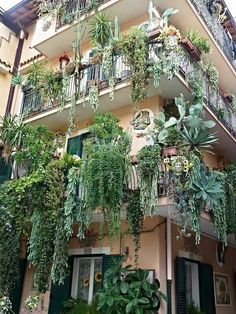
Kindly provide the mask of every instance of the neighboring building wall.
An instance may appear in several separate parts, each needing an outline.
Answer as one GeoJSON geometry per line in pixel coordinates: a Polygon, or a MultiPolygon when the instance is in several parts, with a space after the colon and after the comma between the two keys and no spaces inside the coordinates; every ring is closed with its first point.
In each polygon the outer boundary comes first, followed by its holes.
{"type": "Polygon", "coordinates": [[[8,28],[4,25],[5,24],[0,23],[0,116],[3,116],[5,113],[10,86],[11,78],[11,74],[9,73],[13,68],[18,41],[18,40],[15,34],[8,28]],[[5,69],[6,67],[6,71],[2,71],[1,68],[1,63],[5,69]]]}

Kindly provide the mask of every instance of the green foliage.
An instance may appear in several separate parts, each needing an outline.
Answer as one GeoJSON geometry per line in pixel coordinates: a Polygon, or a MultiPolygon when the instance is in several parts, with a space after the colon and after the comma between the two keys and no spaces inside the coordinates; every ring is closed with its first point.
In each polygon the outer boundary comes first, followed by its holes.
{"type": "Polygon", "coordinates": [[[15,222],[13,217],[9,214],[5,208],[1,206],[0,209],[0,235],[1,239],[0,248],[0,295],[8,294],[16,281],[17,281],[19,273],[19,265],[20,243],[20,238],[17,232],[15,222]]]}
{"type": "Polygon", "coordinates": [[[34,127],[24,123],[22,118],[15,116],[6,115],[2,120],[2,126],[0,130],[0,137],[3,143],[4,147],[4,154],[7,159],[11,158],[15,160],[18,165],[25,166],[29,174],[46,165],[52,158],[56,148],[54,140],[55,138],[52,132],[48,130],[45,126],[41,125],[34,127]],[[12,155],[13,151],[15,152],[13,157],[12,155]]]}
{"type": "Polygon", "coordinates": [[[64,280],[68,274],[68,263],[67,265],[68,257],[69,241],[73,231],[73,224],[76,220],[75,215],[79,202],[77,195],[77,190],[79,178],[78,168],[73,167],[69,170],[67,178],[68,183],[65,192],[66,196],[66,200],[64,202],[64,207],[60,207],[59,219],[58,224],[56,228],[56,235],[54,241],[54,246],[55,246],[53,258],[53,264],[51,274],[52,279],[54,283],[58,282],[59,284],[63,284],[64,280]]]}
{"type": "Polygon", "coordinates": [[[166,299],[165,295],[160,290],[160,282],[156,278],[153,284],[148,281],[148,270],[137,269],[133,272],[129,272],[130,266],[123,268],[120,264],[116,264],[114,268],[108,270],[105,274],[103,286],[98,293],[98,311],[107,314],[122,314],[127,313],[134,314],[138,313],[142,314],[147,313],[158,313],[162,299],[166,299]]]}
{"type": "Polygon", "coordinates": [[[93,111],[96,111],[99,105],[99,89],[97,85],[94,85],[89,87],[89,102],[91,106],[93,111]]]}
{"type": "Polygon", "coordinates": [[[105,219],[109,221],[110,225],[109,226],[111,233],[115,232],[119,229],[120,219],[120,208],[123,198],[123,188],[126,166],[126,159],[130,149],[130,141],[127,135],[124,131],[118,124],[118,119],[114,118],[111,114],[108,113],[103,115],[100,114],[96,115],[90,128],[91,137],[87,142],[85,146],[85,150],[88,156],[85,159],[82,168],[82,183],[84,191],[83,199],[83,203],[86,209],[91,212],[97,208],[101,209],[105,215],[105,219]]]}
{"type": "Polygon", "coordinates": [[[96,314],[98,313],[97,308],[97,299],[93,300],[92,304],[88,305],[84,300],[78,299],[71,299],[65,302],[64,303],[64,307],[63,314],[85,314],[96,314]]]}
{"type": "Polygon", "coordinates": [[[103,12],[96,14],[93,20],[90,25],[91,29],[90,30],[90,38],[95,46],[104,47],[108,45],[111,42],[112,38],[112,23],[109,17],[106,13],[107,12],[103,12]]]}
{"type": "Polygon", "coordinates": [[[134,237],[135,251],[135,264],[138,265],[138,254],[141,247],[140,241],[140,237],[143,227],[144,213],[141,207],[140,202],[140,191],[135,191],[130,197],[128,206],[127,207],[127,219],[130,225],[130,231],[133,237],[134,237]]]}
{"type": "Polygon", "coordinates": [[[187,314],[205,314],[205,313],[200,311],[194,304],[192,304],[188,306],[188,310],[187,314]]]}
{"type": "Polygon", "coordinates": [[[8,159],[9,159],[14,149],[15,150],[20,150],[23,144],[23,140],[25,132],[26,132],[28,127],[23,121],[22,117],[13,116],[9,115],[5,115],[4,117],[1,117],[1,124],[2,124],[0,128],[0,137],[3,144],[4,150],[4,156],[8,159]]]}
{"type": "Polygon", "coordinates": [[[207,38],[200,36],[199,32],[195,30],[192,30],[187,33],[187,36],[195,46],[199,49],[201,53],[206,53],[206,54],[210,52],[211,50],[211,46],[209,40],[207,38]]]}
{"type": "Polygon", "coordinates": [[[157,209],[158,195],[158,190],[159,168],[159,164],[161,160],[160,154],[161,150],[160,146],[156,144],[152,146],[145,146],[141,149],[137,155],[138,165],[138,172],[140,180],[140,202],[142,210],[148,215],[152,215],[157,209]]]}
{"type": "Polygon", "coordinates": [[[132,83],[132,95],[131,95],[133,103],[137,103],[144,100],[147,96],[147,66],[146,64],[148,52],[147,37],[146,33],[142,30],[137,28],[133,28],[130,33],[126,34],[122,39],[121,44],[120,42],[121,48],[121,54],[126,58],[127,64],[130,68],[132,73],[131,79],[132,83]]]}
{"type": "Polygon", "coordinates": [[[227,233],[230,234],[236,234],[236,189],[235,191],[236,183],[236,169],[234,165],[232,165],[227,168],[225,172],[225,186],[226,200],[226,204],[227,212],[226,210],[227,228],[227,233]]]}
{"type": "Polygon", "coordinates": [[[213,88],[213,89],[217,89],[219,86],[219,73],[215,66],[214,65],[212,61],[210,62],[205,64],[203,68],[207,75],[210,83],[213,88]]]}

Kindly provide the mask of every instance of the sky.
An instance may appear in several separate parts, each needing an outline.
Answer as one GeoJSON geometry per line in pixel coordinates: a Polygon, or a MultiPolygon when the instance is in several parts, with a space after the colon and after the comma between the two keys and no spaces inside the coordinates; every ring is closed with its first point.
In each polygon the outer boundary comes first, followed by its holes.
{"type": "MultiPolygon", "coordinates": [[[[21,1],[19,0],[0,0],[0,7],[1,7],[6,10],[13,6],[19,2],[21,1]]],[[[225,0],[225,1],[227,4],[229,8],[230,9],[233,16],[236,17],[236,1],[234,0],[225,0]]],[[[180,1],[182,0],[178,0],[180,1]]]]}

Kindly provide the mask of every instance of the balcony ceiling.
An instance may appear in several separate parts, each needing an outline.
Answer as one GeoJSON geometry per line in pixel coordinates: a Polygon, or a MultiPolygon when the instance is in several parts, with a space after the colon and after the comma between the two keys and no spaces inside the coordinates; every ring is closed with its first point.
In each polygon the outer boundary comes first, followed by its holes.
{"type": "MultiPolygon", "coordinates": [[[[41,53],[50,59],[54,58],[71,49],[71,45],[75,37],[76,22],[73,24],[74,28],[70,25],[66,25],[60,28],[55,32],[52,33],[52,29],[48,31],[48,38],[41,30],[43,21],[38,19],[35,36],[33,39],[32,47],[37,49],[41,53]],[[40,38],[40,31],[44,39],[43,42],[40,38]]],[[[118,16],[120,24],[121,25],[128,22],[133,20],[143,15],[148,12],[148,7],[149,1],[145,0],[135,0],[135,9],[131,10],[133,1],[127,0],[112,0],[100,6],[98,11],[105,10],[109,17],[114,20],[115,16],[118,16]]],[[[86,43],[89,39],[89,27],[86,27],[81,43],[86,43]]],[[[93,14],[88,18],[87,26],[93,18],[94,14],[93,14]]],[[[55,27],[55,23],[50,27],[55,27]]],[[[157,4],[157,0],[153,3],[157,4]]]]}

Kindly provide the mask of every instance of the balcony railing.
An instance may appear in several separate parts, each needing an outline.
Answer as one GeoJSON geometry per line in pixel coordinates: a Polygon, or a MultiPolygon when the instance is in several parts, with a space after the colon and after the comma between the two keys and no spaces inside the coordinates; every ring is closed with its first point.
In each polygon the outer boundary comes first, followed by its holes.
{"type": "MultiPolygon", "coordinates": [[[[230,103],[223,96],[219,89],[213,88],[210,82],[208,75],[202,69],[203,84],[203,88],[205,104],[218,118],[233,136],[236,138],[236,116],[234,111],[230,103]],[[223,114],[222,116],[221,111],[223,114]]],[[[177,55],[179,59],[181,72],[183,73],[185,77],[190,77],[194,72],[194,65],[189,55],[185,53],[177,55]]]]}
{"type": "MultiPolygon", "coordinates": [[[[164,165],[160,164],[159,169],[159,174],[160,174],[158,182],[158,195],[164,197],[168,196],[171,189],[171,187],[173,183],[173,175],[170,173],[164,171],[164,165]]],[[[138,173],[138,164],[134,162],[131,167],[130,171],[126,179],[125,184],[125,189],[127,193],[132,192],[138,190],[140,187],[140,181],[138,173]]]]}
{"type": "MultiPolygon", "coordinates": [[[[202,75],[204,82],[204,93],[205,103],[211,111],[213,111],[228,130],[236,138],[236,116],[230,104],[222,95],[219,89],[214,89],[211,85],[207,75],[202,69],[202,75]],[[220,111],[225,114],[220,115],[220,111]]],[[[70,77],[66,95],[65,97],[67,101],[70,101],[76,90],[82,98],[88,95],[90,85],[98,84],[99,90],[101,90],[108,87],[108,79],[105,77],[102,64],[92,64],[80,72],[79,77],[72,76],[70,77]]],[[[58,106],[58,103],[43,103],[37,95],[33,91],[27,90],[23,99],[22,112],[31,114],[42,112],[58,106]]],[[[113,58],[113,75],[115,78],[115,83],[117,84],[131,77],[131,71],[123,57],[119,55],[115,55],[113,58]]],[[[179,59],[180,69],[180,73],[186,78],[194,74],[194,63],[189,54],[182,50],[181,53],[177,52],[175,57],[179,59]]],[[[153,42],[149,44],[149,60],[156,61],[159,59],[162,53],[158,43],[153,42]]]]}
{"type": "Polygon", "coordinates": [[[71,24],[78,17],[97,9],[100,6],[105,3],[109,1],[110,0],[69,0],[66,5],[65,9],[62,14],[57,16],[56,30],[58,29],[66,24],[71,24]]]}
{"type": "Polygon", "coordinates": [[[198,13],[202,18],[206,25],[208,29],[212,34],[214,38],[217,42],[231,63],[233,62],[234,67],[236,67],[236,44],[232,39],[230,35],[227,30],[222,25],[219,20],[217,16],[210,12],[210,10],[209,5],[210,1],[202,0],[189,0],[192,2],[198,13]]]}

